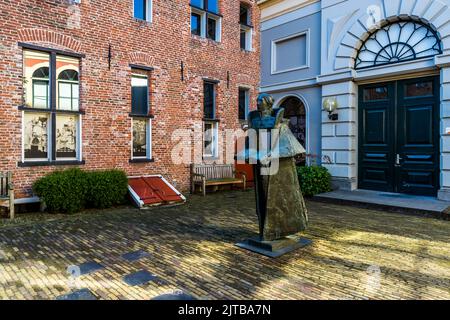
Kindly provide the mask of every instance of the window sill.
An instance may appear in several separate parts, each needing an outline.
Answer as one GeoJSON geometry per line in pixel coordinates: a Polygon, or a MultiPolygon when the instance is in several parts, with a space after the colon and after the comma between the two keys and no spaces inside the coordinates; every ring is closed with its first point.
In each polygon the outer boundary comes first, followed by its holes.
{"type": "Polygon", "coordinates": [[[191,39],[194,40],[204,42],[210,43],[214,45],[220,45],[222,42],[198,35],[194,34],[191,33],[191,39]]]}
{"type": "Polygon", "coordinates": [[[34,161],[18,162],[18,167],[25,167],[46,166],[57,166],[80,165],[84,165],[85,161],[84,160],[80,161],[74,160],[73,161],[69,160],[67,161],[34,161]]]}
{"type": "Polygon", "coordinates": [[[22,106],[18,106],[18,110],[22,111],[37,112],[42,112],[70,114],[80,114],[84,115],[86,111],[82,110],[74,111],[70,110],[52,109],[41,108],[37,108],[29,107],[21,105],[22,106]]]}
{"type": "Polygon", "coordinates": [[[149,115],[136,114],[130,113],[129,116],[135,118],[133,117],[138,118],[142,118],[153,119],[154,117],[155,116],[151,114],[149,115]]]}
{"type": "Polygon", "coordinates": [[[202,120],[205,122],[220,122],[220,119],[210,118],[203,118],[202,120]]]}
{"type": "Polygon", "coordinates": [[[134,17],[133,16],[133,20],[138,23],[142,25],[146,25],[150,26],[152,23],[152,21],[150,20],[146,20],[134,17]]]}
{"type": "Polygon", "coordinates": [[[149,159],[145,158],[139,159],[140,158],[136,159],[131,159],[130,158],[129,163],[133,164],[138,163],[151,163],[155,162],[154,158],[149,159]]]}

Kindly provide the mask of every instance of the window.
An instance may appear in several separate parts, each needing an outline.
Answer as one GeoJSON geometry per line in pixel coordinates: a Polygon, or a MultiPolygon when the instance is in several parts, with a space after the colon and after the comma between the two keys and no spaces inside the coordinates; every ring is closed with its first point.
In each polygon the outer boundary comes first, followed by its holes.
{"type": "Polygon", "coordinates": [[[150,0],[133,0],[133,14],[134,18],[146,21],[151,22],[152,18],[152,1],[150,0]]]}
{"type": "Polygon", "coordinates": [[[252,37],[253,29],[250,22],[250,18],[249,9],[246,5],[242,4],[240,6],[240,16],[239,20],[240,24],[240,46],[242,50],[251,51],[252,49],[252,37]]]}
{"type": "Polygon", "coordinates": [[[36,162],[77,161],[81,160],[81,114],[79,106],[79,58],[57,54],[50,50],[44,52],[25,49],[23,53],[24,64],[23,73],[23,88],[24,92],[22,109],[23,113],[23,151],[22,162],[36,162]],[[51,79],[56,79],[53,83],[51,79]]]}
{"type": "Polygon", "coordinates": [[[272,42],[272,59],[271,63],[272,73],[273,74],[297,70],[309,67],[309,31],[289,36],[272,42]]]}
{"type": "Polygon", "coordinates": [[[205,81],[204,84],[204,133],[203,137],[204,145],[204,157],[217,157],[218,131],[218,123],[215,119],[216,113],[216,84],[212,82],[205,81]]]}
{"type": "Polygon", "coordinates": [[[149,160],[152,158],[151,149],[151,117],[149,116],[150,106],[149,100],[150,96],[149,89],[149,71],[136,69],[132,71],[131,82],[132,92],[131,96],[132,136],[132,160],[149,160]]]}
{"type": "Polygon", "coordinates": [[[191,0],[191,34],[199,36],[213,40],[219,42],[221,41],[221,17],[218,12],[219,11],[218,4],[218,0],[191,0]]]}
{"type": "Polygon", "coordinates": [[[370,34],[361,47],[355,61],[355,68],[359,69],[372,67],[391,64],[423,58],[432,57],[442,53],[441,42],[438,35],[433,29],[423,22],[411,21],[399,21],[397,22],[392,22],[380,29],[376,30],[370,34]]]}
{"type": "Polygon", "coordinates": [[[215,88],[215,84],[210,82],[204,82],[204,118],[207,119],[214,119],[215,117],[215,88]]]}
{"type": "Polygon", "coordinates": [[[132,132],[133,138],[132,145],[132,159],[151,159],[151,119],[143,118],[139,118],[135,117],[132,121],[132,132]]]}
{"type": "Polygon", "coordinates": [[[249,109],[249,90],[245,88],[239,88],[239,120],[246,120],[247,118],[248,113],[249,109]]]}
{"type": "Polygon", "coordinates": [[[205,121],[204,124],[204,144],[203,157],[206,158],[214,158],[218,156],[217,149],[218,151],[218,124],[217,122],[209,121],[205,121]]]}

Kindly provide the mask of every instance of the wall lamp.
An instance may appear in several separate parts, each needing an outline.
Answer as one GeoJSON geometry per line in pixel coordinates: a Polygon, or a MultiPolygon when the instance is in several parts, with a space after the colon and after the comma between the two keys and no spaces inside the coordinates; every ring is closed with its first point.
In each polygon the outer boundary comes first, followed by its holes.
{"type": "Polygon", "coordinates": [[[333,121],[337,121],[339,118],[337,113],[335,113],[335,112],[338,107],[338,102],[336,98],[335,97],[331,98],[326,98],[323,102],[323,109],[329,113],[328,118],[333,121]]]}

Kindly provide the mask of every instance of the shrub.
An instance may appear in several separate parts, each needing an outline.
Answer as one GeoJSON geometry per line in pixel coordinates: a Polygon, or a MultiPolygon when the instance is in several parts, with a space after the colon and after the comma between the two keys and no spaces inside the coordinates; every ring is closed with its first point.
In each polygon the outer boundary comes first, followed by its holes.
{"type": "Polygon", "coordinates": [[[101,209],[111,207],[115,205],[123,203],[128,191],[128,180],[126,175],[123,171],[117,170],[111,170],[107,171],[90,172],[88,176],[89,187],[89,191],[87,195],[87,203],[92,207],[101,209]]]}
{"type": "Polygon", "coordinates": [[[127,191],[128,182],[126,174],[122,171],[118,170],[101,171],[85,172],[79,169],[69,169],[64,171],[59,171],[51,173],[44,177],[37,180],[33,185],[33,190],[45,203],[49,212],[75,213],[80,211],[87,207],[98,208],[107,208],[124,202],[127,191]]]}
{"type": "Polygon", "coordinates": [[[299,178],[301,188],[303,195],[309,197],[318,194],[331,191],[331,175],[325,167],[319,166],[308,166],[304,167],[298,167],[297,170],[299,178]]]}
{"type": "Polygon", "coordinates": [[[79,169],[71,169],[63,171],[56,171],[36,181],[33,185],[33,190],[45,203],[49,212],[58,212],[73,213],[82,210],[86,205],[87,183],[87,174],[79,169]]]}

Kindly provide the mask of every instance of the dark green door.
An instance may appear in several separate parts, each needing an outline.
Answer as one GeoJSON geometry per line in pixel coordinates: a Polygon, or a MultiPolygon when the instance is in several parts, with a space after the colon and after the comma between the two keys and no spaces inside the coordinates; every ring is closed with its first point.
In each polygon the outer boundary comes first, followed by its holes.
{"type": "Polygon", "coordinates": [[[423,195],[436,195],[439,184],[439,77],[413,79],[372,85],[361,86],[359,92],[359,188],[365,189],[423,195]]]}

